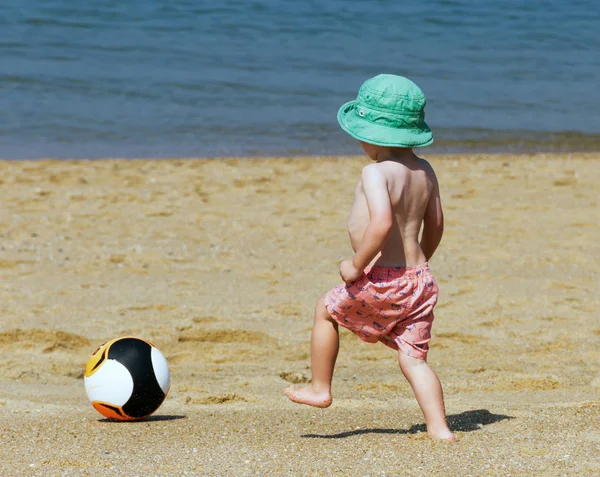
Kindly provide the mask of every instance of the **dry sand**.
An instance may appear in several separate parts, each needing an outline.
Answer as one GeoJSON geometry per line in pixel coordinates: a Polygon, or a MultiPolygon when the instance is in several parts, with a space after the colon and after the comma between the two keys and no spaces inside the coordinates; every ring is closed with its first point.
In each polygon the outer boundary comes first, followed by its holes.
{"type": "Polygon", "coordinates": [[[425,436],[422,416],[397,366],[395,354],[384,346],[366,344],[344,331],[334,383],[334,405],[323,411],[288,403],[281,391],[288,383],[308,380],[310,327],[315,300],[339,282],[337,263],[351,253],[344,224],[363,158],[326,158],[198,160],[0,161],[0,476],[24,476],[335,475],[348,476],[600,476],[600,431],[599,212],[600,154],[538,155],[430,156],[441,183],[447,226],[443,242],[431,265],[441,287],[429,360],[444,384],[449,421],[460,439],[456,445],[432,442],[425,436]],[[173,389],[154,417],[136,424],[104,421],[87,400],[81,375],[89,354],[105,340],[130,333],[150,340],[163,351],[170,364],[173,389]]]}

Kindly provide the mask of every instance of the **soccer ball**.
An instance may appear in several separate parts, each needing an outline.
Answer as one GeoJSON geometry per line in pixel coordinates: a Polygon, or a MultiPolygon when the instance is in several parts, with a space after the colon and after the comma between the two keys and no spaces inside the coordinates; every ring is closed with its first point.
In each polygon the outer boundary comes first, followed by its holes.
{"type": "Polygon", "coordinates": [[[87,395],[95,409],[106,417],[123,421],[141,419],[150,415],[157,410],[164,400],[170,388],[170,375],[167,362],[162,353],[149,342],[139,338],[127,336],[113,339],[103,344],[92,354],[87,363],[84,374],[84,382],[87,395]]]}

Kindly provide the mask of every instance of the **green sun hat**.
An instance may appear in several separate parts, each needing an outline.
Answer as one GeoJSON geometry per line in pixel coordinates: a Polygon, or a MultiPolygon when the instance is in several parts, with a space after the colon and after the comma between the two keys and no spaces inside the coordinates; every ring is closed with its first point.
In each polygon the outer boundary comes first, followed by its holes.
{"type": "Polygon", "coordinates": [[[426,99],[420,88],[414,83],[405,77],[387,74],[381,74],[364,82],[360,89],[356,100],[346,103],[339,109],[337,118],[341,128],[353,137],[361,141],[380,146],[413,148],[427,146],[433,143],[433,133],[424,120],[424,110],[426,103],[426,99]]]}

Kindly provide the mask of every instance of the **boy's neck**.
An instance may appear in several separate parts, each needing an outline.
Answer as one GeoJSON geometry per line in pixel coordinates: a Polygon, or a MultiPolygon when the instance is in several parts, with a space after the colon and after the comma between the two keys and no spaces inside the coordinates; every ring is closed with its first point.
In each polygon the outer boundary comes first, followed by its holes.
{"type": "Polygon", "coordinates": [[[401,162],[417,160],[417,156],[413,152],[412,148],[382,148],[382,150],[377,152],[377,157],[376,162],[379,163],[387,161],[401,162]]]}
{"type": "Polygon", "coordinates": [[[374,161],[380,163],[386,161],[403,162],[413,161],[419,158],[413,153],[412,148],[392,147],[379,146],[367,143],[363,141],[359,141],[360,144],[364,152],[374,161]]]}

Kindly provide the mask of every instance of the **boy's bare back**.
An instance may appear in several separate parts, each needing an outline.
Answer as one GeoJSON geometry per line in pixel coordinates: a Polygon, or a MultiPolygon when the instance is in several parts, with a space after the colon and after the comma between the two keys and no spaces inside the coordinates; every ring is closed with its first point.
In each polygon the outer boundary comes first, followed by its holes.
{"type": "Polygon", "coordinates": [[[355,198],[348,220],[348,229],[352,246],[355,251],[359,248],[362,238],[370,222],[390,221],[389,232],[380,253],[374,258],[377,265],[386,267],[413,266],[427,261],[433,253],[441,237],[443,225],[443,216],[439,194],[439,188],[435,174],[429,163],[412,154],[401,158],[391,158],[368,165],[364,168],[355,190],[355,198]],[[419,241],[419,233],[424,224],[423,240],[419,241]]]}

